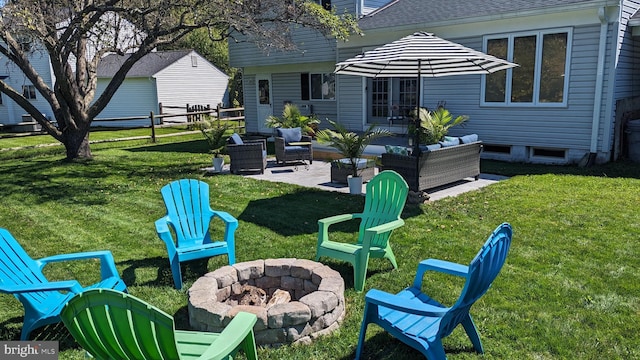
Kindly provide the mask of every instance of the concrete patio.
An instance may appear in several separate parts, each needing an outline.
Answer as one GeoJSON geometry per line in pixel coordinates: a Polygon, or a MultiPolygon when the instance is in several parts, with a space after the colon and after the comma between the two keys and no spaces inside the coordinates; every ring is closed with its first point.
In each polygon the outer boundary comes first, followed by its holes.
{"type": "MultiPolygon", "coordinates": [[[[328,191],[335,191],[349,194],[348,184],[332,183],[330,173],[331,164],[328,160],[336,157],[336,151],[328,146],[314,142],[313,146],[315,159],[312,164],[306,164],[301,162],[297,164],[277,165],[274,157],[269,158],[264,174],[248,174],[244,176],[256,179],[277,182],[296,184],[301,186],[312,187],[328,191]]],[[[429,200],[432,201],[478,189],[507,178],[503,176],[482,173],[477,181],[471,178],[444,186],[428,190],[429,200]]],[[[376,157],[385,152],[385,144],[398,145],[406,144],[406,137],[396,137],[392,138],[385,138],[381,142],[367,146],[364,153],[365,156],[376,157]]],[[[224,166],[223,173],[228,173],[228,164],[224,166]]],[[[363,184],[363,194],[367,185],[363,184]]]]}

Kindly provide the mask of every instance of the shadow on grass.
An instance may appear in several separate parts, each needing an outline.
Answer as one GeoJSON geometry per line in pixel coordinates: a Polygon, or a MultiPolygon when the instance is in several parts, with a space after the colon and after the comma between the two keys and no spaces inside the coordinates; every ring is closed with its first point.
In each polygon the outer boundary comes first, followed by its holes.
{"type": "MultiPolygon", "coordinates": [[[[360,359],[365,360],[385,360],[424,359],[425,357],[417,350],[406,345],[386,332],[380,332],[375,335],[367,339],[364,345],[360,359]]],[[[457,354],[467,354],[473,356],[479,356],[469,341],[469,345],[452,347],[447,346],[445,337],[444,347],[446,355],[457,354]]],[[[341,358],[338,360],[349,360],[355,357],[356,348],[350,355],[341,358]]],[[[369,323],[368,330],[378,325],[369,323]]],[[[463,331],[461,325],[454,331],[463,331]]]]}
{"type": "Polygon", "coordinates": [[[124,149],[131,152],[172,152],[195,153],[208,153],[209,148],[205,140],[201,139],[202,140],[193,140],[180,142],[150,145],[141,146],[137,147],[133,147],[124,149]]]}
{"type": "Polygon", "coordinates": [[[505,162],[493,160],[481,160],[481,171],[484,173],[509,176],[526,175],[540,175],[545,174],[589,176],[618,178],[631,178],[640,179],[640,163],[634,163],[625,159],[603,164],[586,167],[582,167],[575,165],[552,165],[505,162]]]}
{"type": "MultiPolygon", "coordinates": [[[[133,260],[121,261],[116,264],[124,266],[121,277],[128,286],[135,284],[137,286],[167,286],[174,287],[174,283],[169,261],[167,257],[155,257],[133,260]],[[154,280],[139,282],[136,275],[137,271],[143,269],[157,269],[157,274],[154,280]]],[[[183,284],[192,282],[209,272],[208,267],[209,258],[204,258],[181,263],[181,268],[183,284]]]]}
{"type": "MultiPolygon", "coordinates": [[[[340,214],[359,213],[363,209],[365,198],[337,192],[316,190],[317,189],[307,189],[275,197],[249,201],[243,212],[238,216],[238,220],[246,221],[265,228],[284,236],[289,236],[314,233],[318,231],[317,220],[327,217],[340,214]]],[[[331,226],[331,231],[358,232],[359,220],[354,220],[331,226]]],[[[421,215],[423,211],[420,207],[407,205],[404,210],[402,216],[404,218],[421,215]]]]}

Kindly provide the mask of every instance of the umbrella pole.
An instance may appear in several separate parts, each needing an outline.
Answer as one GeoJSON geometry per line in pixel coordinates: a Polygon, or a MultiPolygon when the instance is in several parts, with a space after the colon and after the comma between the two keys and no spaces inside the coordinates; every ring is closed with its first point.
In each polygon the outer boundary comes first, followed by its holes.
{"type": "Polygon", "coordinates": [[[420,136],[419,132],[421,125],[419,114],[420,106],[420,97],[421,91],[420,87],[421,71],[421,60],[418,60],[418,75],[416,87],[416,96],[417,94],[416,103],[416,110],[414,120],[414,134],[412,155],[418,157],[420,156],[420,136]]]}

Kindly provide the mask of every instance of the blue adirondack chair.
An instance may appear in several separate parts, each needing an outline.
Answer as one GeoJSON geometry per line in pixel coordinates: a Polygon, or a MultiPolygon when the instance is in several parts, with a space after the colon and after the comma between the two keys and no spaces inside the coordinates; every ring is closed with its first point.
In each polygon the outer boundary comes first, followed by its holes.
{"type": "Polygon", "coordinates": [[[60,322],[60,311],[67,301],[76,294],[92,288],[108,288],[126,292],[126,286],[120,277],[115,267],[113,256],[110,251],[98,251],[56,255],[36,260],[32,259],[15,239],[8,230],[0,228],[0,292],[14,295],[23,305],[25,312],[21,340],[28,340],[31,330],[49,324],[60,322]],[[45,266],[50,263],[86,259],[100,259],[101,282],[85,287],[75,280],[55,281],[49,281],[44,275],[42,271],[45,266]]]}
{"type": "Polygon", "coordinates": [[[160,190],[167,210],[167,214],[155,222],[156,231],[160,239],[165,242],[167,249],[174,282],[176,290],[182,288],[181,262],[227,254],[230,266],[235,263],[235,231],[238,226],[238,221],[231,215],[223,211],[215,211],[210,207],[209,198],[209,185],[204,182],[192,179],[181,179],[167,184],[160,190]],[[211,221],[216,218],[221,219],[225,225],[224,238],[219,241],[211,241],[209,229],[211,221]],[[172,233],[172,229],[175,236],[175,241],[172,233]]]}
{"type": "Polygon", "coordinates": [[[239,311],[221,333],[175,330],[174,320],[171,316],[157,308],[133,296],[108,289],[97,289],[84,292],[71,298],[62,311],[61,317],[66,327],[79,344],[84,348],[91,357],[101,360],[177,360],[181,359],[224,360],[234,360],[238,351],[243,351],[248,360],[257,360],[256,347],[253,328],[257,320],[257,315],[239,311]]]}
{"type": "Polygon", "coordinates": [[[504,264],[511,243],[512,231],[510,224],[502,223],[492,234],[468,266],[436,259],[430,259],[420,262],[412,286],[395,295],[373,289],[366,294],[364,316],[359,337],[359,341],[356,353],[356,359],[360,358],[364,346],[366,329],[369,323],[376,323],[399,340],[421,352],[429,360],[447,359],[441,340],[450,334],[457,325],[462,325],[477,352],[483,353],[483,348],[477,329],[469,312],[471,307],[489,288],[504,264]],[[453,306],[447,307],[421,292],[423,277],[426,271],[435,271],[467,278],[459,299],[453,306]]]}

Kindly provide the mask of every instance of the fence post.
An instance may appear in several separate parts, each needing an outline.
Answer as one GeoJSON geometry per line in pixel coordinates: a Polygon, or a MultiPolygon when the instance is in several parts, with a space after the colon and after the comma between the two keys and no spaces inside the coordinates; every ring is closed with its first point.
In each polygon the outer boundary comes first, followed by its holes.
{"type": "Polygon", "coordinates": [[[153,111],[150,112],[151,128],[151,137],[152,143],[156,143],[155,124],[155,120],[153,111]]]}

